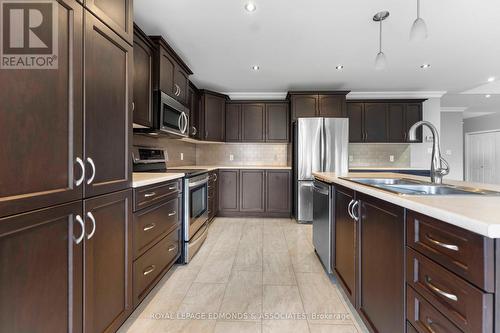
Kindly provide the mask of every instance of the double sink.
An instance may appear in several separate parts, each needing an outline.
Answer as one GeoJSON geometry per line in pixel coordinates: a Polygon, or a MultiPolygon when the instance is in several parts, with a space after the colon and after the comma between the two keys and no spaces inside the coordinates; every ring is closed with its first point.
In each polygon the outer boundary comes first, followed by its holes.
{"type": "Polygon", "coordinates": [[[342,179],[369,186],[390,192],[401,195],[472,195],[495,196],[499,196],[500,192],[493,191],[470,187],[450,185],[448,184],[436,184],[429,182],[405,178],[370,178],[348,177],[341,177],[342,179]]]}

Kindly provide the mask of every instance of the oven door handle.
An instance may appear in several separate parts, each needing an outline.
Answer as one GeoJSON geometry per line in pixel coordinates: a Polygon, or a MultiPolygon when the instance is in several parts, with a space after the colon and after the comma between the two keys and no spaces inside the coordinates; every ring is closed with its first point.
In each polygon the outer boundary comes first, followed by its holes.
{"type": "Polygon", "coordinates": [[[202,185],[208,183],[208,178],[209,177],[205,178],[199,181],[191,183],[189,183],[189,188],[198,187],[196,186],[202,185]]]}

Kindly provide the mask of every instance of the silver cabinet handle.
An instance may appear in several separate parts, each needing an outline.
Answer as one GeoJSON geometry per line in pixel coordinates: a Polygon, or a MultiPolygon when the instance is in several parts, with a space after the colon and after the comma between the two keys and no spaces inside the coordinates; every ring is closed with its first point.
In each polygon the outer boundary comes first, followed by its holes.
{"type": "Polygon", "coordinates": [[[149,224],[145,226],[144,225],[143,231],[148,231],[155,228],[156,226],[156,224],[154,223],[150,223],[152,224],[149,224]]]}
{"type": "Polygon", "coordinates": [[[132,112],[136,111],[135,110],[135,102],[132,102],[132,112]]]}
{"type": "Polygon", "coordinates": [[[173,212],[168,214],[169,217],[176,215],[177,213],[178,212],[174,211],[173,212]]]}
{"type": "Polygon", "coordinates": [[[191,131],[193,136],[197,134],[197,130],[195,126],[193,126],[191,127],[192,131],[191,131]]]}
{"type": "Polygon", "coordinates": [[[92,169],[92,173],[91,177],[87,180],[87,183],[88,185],[92,183],[95,177],[96,172],[96,168],[93,159],[89,157],[87,157],[86,161],[89,163],[92,169]]]}
{"type": "Polygon", "coordinates": [[[355,221],[359,221],[359,214],[357,215],[354,213],[357,206],[358,208],[359,204],[359,200],[357,201],[355,201],[351,209],[352,209],[352,214],[355,221]]]}
{"type": "Polygon", "coordinates": [[[173,187],[169,187],[169,190],[177,190],[177,186],[171,186],[173,187]]]}
{"type": "Polygon", "coordinates": [[[218,175],[216,174],[214,174],[215,178],[214,181],[215,183],[218,179],[218,175]]]}
{"type": "Polygon", "coordinates": [[[152,192],[144,194],[144,197],[147,198],[151,197],[157,194],[155,193],[157,192],[152,192]]]}
{"type": "Polygon", "coordinates": [[[353,219],[354,219],[354,215],[353,217],[351,210],[351,206],[354,202],[354,198],[353,200],[352,198],[349,204],[347,209],[348,211],[349,216],[353,219]]]}
{"type": "Polygon", "coordinates": [[[82,230],[81,234],[78,238],[74,238],[75,244],[80,244],[82,241],[85,235],[85,227],[84,222],[81,216],[80,215],[76,215],[75,219],[80,225],[82,230]]]}
{"type": "Polygon", "coordinates": [[[80,167],[81,171],[81,175],[79,179],[75,180],[75,184],[76,186],[80,186],[83,182],[85,177],[85,165],[82,159],[78,157],[76,158],[76,162],[80,167]]]}
{"type": "Polygon", "coordinates": [[[168,252],[174,251],[177,247],[175,246],[176,245],[172,246],[168,248],[168,252]]]}
{"type": "Polygon", "coordinates": [[[91,212],[87,212],[87,216],[91,221],[93,225],[93,229],[92,230],[87,236],[87,238],[88,240],[92,238],[95,233],[96,229],[96,221],[92,213],[91,212]]]}
{"type": "Polygon", "coordinates": [[[425,281],[425,282],[428,287],[433,291],[438,294],[448,299],[456,302],[458,301],[458,297],[456,295],[449,293],[446,292],[437,287],[431,282],[431,277],[430,279],[427,275],[425,281]]]}
{"type": "Polygon", "coordinates": [[[434,244],[447,249],[454,251],[459,251],[459,247],[457,245],[449,244],[444,243],[437,240],[433,238],[428,234],[426,234],[426,238],[431,242],[434,244]]]}
{"type": "Polygon", "coordinates": [[[156,266],[154,265],[152,265],[148,267],[147,266],[146,270],[143,271],[143,275],[146,276],[151,273],[156,269],[156,266]]]}

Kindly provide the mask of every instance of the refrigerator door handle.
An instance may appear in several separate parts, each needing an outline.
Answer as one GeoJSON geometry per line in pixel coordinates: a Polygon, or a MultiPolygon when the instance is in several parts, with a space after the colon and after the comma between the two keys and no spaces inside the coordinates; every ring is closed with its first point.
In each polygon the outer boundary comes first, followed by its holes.
{"type": "Polygon", "coordinates": [[[325,140],[326,142],[325,133],[325,126],[324,119],[322,119],[322,123],[320,133],[320,152],[321,168],[321,172],[325,172],[326,168],[325,163],[325,140]]]}

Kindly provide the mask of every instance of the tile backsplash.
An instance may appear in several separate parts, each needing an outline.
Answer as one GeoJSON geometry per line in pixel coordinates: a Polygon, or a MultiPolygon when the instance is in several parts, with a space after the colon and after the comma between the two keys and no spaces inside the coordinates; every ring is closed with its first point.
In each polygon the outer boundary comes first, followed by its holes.
{"type": "Polygon", "coordinates": [[[168,166],[179,166],[196,165],[196,146],[195,144],[167,138],[157,138],[141,135],[134,135],[133,140],[133,145],[152,147],[156,147],[165,149],[168,155],[168,166]],[[183,158],[181,161],[181,152],[183,154],[183,158]]]}
{"type": "Polygon", "coordinates": [[[353,144],[349,144],[349,167],[398,167],[410,167],[410,162],[411,152],[409,144],[353,144]],[[393,161],[391,161],[391,156],[393,156],[393,161]]]}
{"type": "Polygon", "coordinates": [[[279,166],[287,165],[288,160],[288,156],[287,152],[288,148],[288,144],[246,144],[248,143],[234,144],[205,144],[197,145],[196,156],[197,165],[256,165],[279,166]]]}

